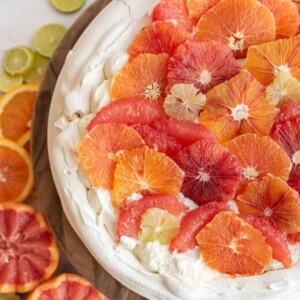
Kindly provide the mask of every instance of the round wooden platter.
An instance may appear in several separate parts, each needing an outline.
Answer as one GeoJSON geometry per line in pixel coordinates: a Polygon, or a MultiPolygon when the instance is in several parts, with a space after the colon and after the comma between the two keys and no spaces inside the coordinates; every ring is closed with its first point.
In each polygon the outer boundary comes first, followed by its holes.
{"type": "Polygon", "coordinates": [[[93,3],[79,18],[70,29],[56,51],[49,65],[37,99],[32,129],[32,152],[35,181],[35,187],[42,201],[42,209],[52,228],[61,247],[68,259],[79,273],[86,278],[98,289],[107,296],[110,300],[142,300],[144,298],[136,294],[122,285],[102,268],[89,252],[74,231],[68,221],[63,211],[60,200],[55,187],[50,168],[47,145],[47,124],[51,100],[57,79],[63,66],[67,53],[71,50],[84,30],[94,18],[111,0],[98,0],[93,3]]]}

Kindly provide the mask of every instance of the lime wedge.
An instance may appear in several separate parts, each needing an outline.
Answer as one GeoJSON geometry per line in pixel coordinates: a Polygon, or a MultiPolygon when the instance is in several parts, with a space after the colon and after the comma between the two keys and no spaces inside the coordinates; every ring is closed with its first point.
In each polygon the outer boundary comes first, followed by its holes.
{"type": "Polygon", "coordinates": [[[9,74],[13,76],[16,75],[23,75],[30,71],[33,66],[34,62],[34,55],[33,51],[29,48],[24,46],[18,46],[7,51],[4,56],[3,59],[3,69],[9,74]]]}
{"type": "MultiPolygon", "coordinates": [[[[6,92],[13,88],[22,84],[23,82],[23,77],[20,75],[12,76],[6,73],[1,73],[0,76],[0,91],[5,92],[6,92]]],[[[1,300],[1,297],[0,299],[1,300]]]]}
{"type": "Polygon", "coordinates": [[[42,27],[35,33],[33,41],[35,47],[38,53],[43,56],[46,57],[50,58],[59,44],[61,40],[64,36],[67,30],[63,25],[57,24],[47,24],[42,27]]]}
{"type": "Polygon", "coordinates": [[[51,0],[51,4],[55,7],[54,8],[61,12],[68,13],[74,12],[78,10],[82,7],[85,2],[85,0],[51,0]]]}
{"type": "Polygon", "coordinates": [[[24,76],[24,81],[28,84],[35,84],[39,85],[40,84],[42,80],[46,69],[49,62],[49,59],[44,57],[37,53],[35,55],[35,60],[34,65],[32,70],[24,76]]]}
{"type": "Polygon", "coordinates": [[[0,294],[0,300],[19,300],[21,299],[18,295],[14,294],[0,294]]]}

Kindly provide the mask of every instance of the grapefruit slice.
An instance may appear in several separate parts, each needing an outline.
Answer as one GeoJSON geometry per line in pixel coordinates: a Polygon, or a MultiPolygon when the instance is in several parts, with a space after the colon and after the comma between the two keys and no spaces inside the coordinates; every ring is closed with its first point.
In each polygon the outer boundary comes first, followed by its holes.
{"type": "Polygon", "coordinates": [[[182,219],[180,225],[180,230],[171,242],[170,247],[171,252],[175,251],[178,253],[182,253],[194,249],[197,245],[196,236],[200,231],[204,227],[219,213],[223,211],[228,211],[230,210],[229,206],[225,203],[216,202],[212,202],[201,206],[187,213],[182,219]]]}
{"type": "Polygon", "coordinates": [[[18,140],[17,143],[30,153],[30,143],[31,131],[29,130],[23,134],[18,140]]]}
{"type": "Polygon", "coordinates": [[[249,73],[243,72],[227,81],[215,87],[206,94],[207,100],[203,111],[200,116],[200,122],[212,130],[217,140],[222,143],[232,139],[241,134],[248,133],[255,133],[261,135],[269,135],[274,122],[275,114],[274,106],[266,99],[265,88],[262,84],[253,78],[249,73]]]}
{"type": "Polygon", "coordinates": [[[78,148],[78,159],[79,163],[85,170],[89,179],[94,187],[100,187],[106,189],[111,189],[113,184],[113,176],[116,164],[116,152],[127,149],[138,147],[144,144],[144,143],[140,135],[131,127],[121,124],[102,124],[94,127],[84,138],[81,142],[78,148]]]}
{"type": "Polygon", "coordinates": [[[27,205],[18,203],[11,203],[0,203],[0,293],[12,293],[16,292],[23,293],[33,290],[37,285],[51,277],[58,264],[59,250],[50,230],[42,215],[33,208],[27,205]]]}
{"type": "Polygon", "coordinates": [[[181,45],[173,52],[168,65],[168,81],[170,89],[173,85],[182,83],[189,84],[193,84],[201,93],[205,93],[210,89],[239,73],[240,69],[239,65],[235,60],[229,48],[216,41],[211,41],[201,42],[193,39],[188,41],[181,45]]]}
{"type": "Polygon", "coordinates": [[[268,8],[262,5],[257,0],[246,0],[242,1],[238,0],[224,0],[219,2],[206,13],[198,22],[197,27],[196,38],[200,40],[211,39],[218,41],[229,47],[234,53],[236,57],[241,58],[245,57],[248,48],[252,45],[256,45],[275,40],[276,35],[275,28],[275,20],[272,14],[268,8]]]}
{"type": "Polygon", "coordinates": [[[204,227],[196,237],[198,243],[201,249],[201,254],[205,263],[213,269],[221,273],[233,275],[256,275],[261,274],[270,263],[272,258],[272,248],[266,244],[265,239],[261,232],[240,218],[234,212],[221,212],[215,216],[213,220],[204,227]]]}

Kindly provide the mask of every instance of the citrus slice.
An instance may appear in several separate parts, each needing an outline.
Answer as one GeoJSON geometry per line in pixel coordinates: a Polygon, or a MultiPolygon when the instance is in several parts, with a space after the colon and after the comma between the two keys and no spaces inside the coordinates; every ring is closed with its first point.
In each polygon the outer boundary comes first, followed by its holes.
{"type": "Polygon", "coordinates": [[[170,251],[176,251],[176,253],[182,253],[194,249],[197,245],[196,236],[200,231],[204,227],[219,213],[223,211],[228,211],[230,210],[229,206],[225,203],[216,202],[212,202],[207,204],[203,205],[187,213],[182,219],[180,225],[180,230],[177,235],[172,239],[170,246],[170,251]]]}
{"type": "Polygon", "coordinates": [[[215,218],[202,229],[196,238],[201,250],[201,254],[205,263],[213,269],[225,274],[236,275],[254,275],[261,274],[267,266],[271,263],[272,255],[272,248],[266,244],[265,239],[261,232],[240,218],[234,212],[221,212],[215,216],[215,218]]]}
{"type": "Polygon", "coordinates": [[[53,54],[55,50],[64,36],[67,30],[63,25],[57,24],[48,24],[46,25],[45,25],[39,29],[37,31],[34,35],[33,43],[36,50],[42,56],[50,58],[53,54]]]}
{"type": "Polygon", "coordinates": [[[33,290],[37,285],[51,277],[58,264],[59,250],[54,238],[49,228],[42,215],[33,208],[27,205],[18,203],[6,203],[0,204],[0,267],[1,271],[0,276],[0,292],[4,293],[25,292],[33,290]]]}
{"type": "MultiPolygon", "coordinates": [[[[13,88],[14,88],[22,84],[23,82],[23,77],[20,75],[18,75],[12,76],[6,73],[1,73],[0,76],[0,92],[7,92],[13,88]]],[[[0,98],[1,100],[1,95],[0,98]]]]}
{"type": "Polygon", "coordinates": [[[288,103],[284,103],[279,112],[276,116],[274,124],[274,128],[276,124],[282,124],[288,121],[292,121],[300,117],[300,103],[290,102],[286,102],[288,103]]]}
{"type": "Polygon", "coordinates": [[[35,289],[29,296],[26,300],[59,300],[57,299],[66,300],[76,300],[74,299],[83,300],[103,300],[108,299],[98,291],[92,286],[90,282],[78,275],[72,274],[62,274],[42,284],[35,289]]]}
{"type": "Polygon", "coordinates": [[[288,242],[292,244],[296,244],[300,242],[300,232],[295,233],[289,234],[287,236],[288,242]]]}
{"type": "Polygon", "coordinates": [[[208,141],[199,141],[185,148],[178,153],[174,159],[177,164],[185,173],[183,184],[181,190],[184,195],[188,197],[199,205],[210,202],[217,201],[228,201],[233,197],[239,184],[241,176],[240,166],[235,156],[224,147],[216,143],[212,143],[208,141]]]}
{"type": "Polygon", "coordinates": [[[132,128],[122,124],[102,124],[94,127],[82,140],[78,148],[78,159],[79,163],[85,170],[89,179],[94,187],[99,187],[107,189],[112,189],[114,171],[115,171],[117,157],[116,156],[117,151],[138,147],[144,144],[143,140],[137,132],[132,128]]]}
{"type": "Polygon", "coordinates": [[[33,84],[40,85],[49,62],[49,59],[42,56],[37,53],[35,53],[35,60],[34,65],[31,71],[28,72],[24,77],[24,81],[28,84],[33,84]]]}
{"type": "Polygon", "coordinates": [[[150,208],[142,215],[141,220],[141,229],[139,233],[139,239],[146,243],[151,242],[158,241],[160,244],[165,245],[169,244],[173,237],[178,233],[180,226],[180,219],[166,211],[158,208],[150,208]]]}
{"type": "Polygon", "coordinates": [[[174,196],[166,195],[155,195],[153,196],[147,196],[137,201],[132,202],[128,204],[125,208],[121,210],[118,222],[116,235],[119,240],[122,236],[132,237],[131,238],[137,239],[140,228],[142,215],[150,208],[158,208],[162,210],[168,211],[171,215],[179,216],[186,212],[189,209],[174,196]]]}
{"type": "Polygon", "coordinates": [[[252,77],[250,73],[242,72],[227,81],[215,87],[206,94],[207,100],[203,111],[200,116],[200,123],[211,129],[218,141],[223,142],[230,140],[241,134],[248,133],[255,133],[261,135],[269,135],[274,122],[275,114],[274,106],[266,99],[265,88],[262,84],[252,77]]]}
{"type": "Polygon", "coordinates": [[[288,39],[283,39],[276,41],[250,47],[248,52],[244,66],[254,77],[266,86],[272,83],[274,79],[279,73],[284,72],[288,72],[292,74],[296,79],[300,80],[300,51],[298,51],[300,44],[300,37],[295,37],[288,39]]]}
{"type": "Polygon", "coordinates": [[[182,83],[189,84],[194,84],[195,86],[200,92],[205,93],[210,89],[239,73],[240,67],[234,58],[230,49],[218,42],[212,41],[202,42],[195,40],[190,40],[179,46],[172,54],[168,67],[168,78],[169,86],[171,87],[176,84],[182,83]]]}
{"type": "Polygon", "coordinates": [[[224,0],[219,2],[204,15],[199,21],[197,25],[196,38],[200,40],[211,39],[218,41],[229,47],[234,53],[236,57],[240,58],[245,57],[247,50],[251,45],[255,45],[275,40],[275,21],[273,16],[269,9],[255,0],[246,0],[242,1],[238,0],[224,0]]]}
{"type": "Polygon", "coordinates": [[[240,184],[239,192],[243,189],[248,182],[258,179],[261,179],[269,173],[279,177],[284,181],[288,180],[291,169],[291,161],[283,149],[274,141],[269,137],[261,137],[255,134],[244,134],[226,143],[226,147],[236,156],[242,168],[242,180],[240,184]]]}
{"type": "Polygon", "coordinates": [[[184,30],[179,25],[172,21],[157,21],[142,30],[134,39],[127,51],[132,58],[140,54],[147,53],[158,54],[162,53],[171,54],[175,48],[179,45],[192,37],[192,35],[184,30]]]}
{"type": "Polygon", "coordinates": [[[34,64],[34,59],[35,59],[33,51],[29,48],[24,46],[18,46],[7,51],[4,56],[3,59],[3,69],[9,74],[13,76],[16,75],[23,75],[27,73],[27,72],[31,70],[34,64]]]}
{"type": "Polygon", "coordinates": [[[201,110],[202,110],[204,105],[206,101],[206,97],[201,93],[199,93],[197,88],[192,84],[175,84],[171,89],[169,94],[165,99],[164,104],[164,108],[167,115],[176,119],[193,121],[197,119],[201,110]]]}
{"type": "Polygon", "coordinates": [[[30,129],[31,125],[31,121],[38,89],[38,87],[34,85],[23,85],[11,90],[2,97],[0,103],[0,136],[8,138],[12,140],[16,141],[26,132],[30,129]]]}
{"type": "Polygon", "coordinates": [[[31,191],[33,187],[33,178],[32,167],[29,155],[23,148],[16,143],[7,139],[0,139],[0,203],[8,201],[14,202],[18,202],[23,201],[27,198],[31,191]]]}
{"type": "Polygon", "coordinates": [[[194,31],[193,30],[193,25],[191,20],[189,17],[187,9],[185,4],[185,0],[161,0],[155,7],[153,13],[153,19],[154,21],[161,20],[175,20],[182,27],[187,31],[190,32],[194,31]]]}
{"type": "Polygon", "coordinates": [[[300,231],[300,198],[296,191],[289,187],[287,183],[281,179],[270,174],[267,175],[259,181],[254,181],[247,184],[243,192],[235,198],[240,213],[263,217],[269,221],[275,227],[285,234],[290,233],[295,233],[300,231]]]}
{"type": "Polygon", "coordinates": [[[51,4],[52,4],[54,8],[61,12],[67,13],[71,13],[76,11],[78,10],[84,5],[85,1],[86,0],[51,0],[51,4]]]}
{"type": "Polygon", "coordinates": [[[177,165],[167,156],[147,147],[141,147],[135,149],[122,151],[117,157],[117,163],[114,176],[113,189],[113,202],[115,206],[122,206],[127,198],[134,193],[142,193],[178,195],[183,179],[183,173],[177,165]]]}
{"type": "Polygon", "coordinates": [[[18,140],[17,143],[29,152],[27,153],[30,153],[30,145],[31,131],[29,130],[21,136],[18,140]]]}

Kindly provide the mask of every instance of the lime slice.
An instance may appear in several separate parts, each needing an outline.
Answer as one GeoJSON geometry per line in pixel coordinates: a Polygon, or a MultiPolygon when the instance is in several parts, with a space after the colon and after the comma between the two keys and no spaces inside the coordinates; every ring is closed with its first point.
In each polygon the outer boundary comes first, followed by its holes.
{"type": "MultiPolygon", "coordinates": [[[[5,92],[6,92],[13,88],[22,84],[23,82],[23,77],[20,75],[12,76],[6,73],[1,73],[0,76],[0,91],[5,92]]],[[[1,297],[0,299],[1,300],[1,297]]]]}
{"type": "Polygon", "coordinates": [[[24,76],[24,81],[29,84],[35,84],[39,85],[40,84],[42,80],[46,69],[49,62],[49,59],[44,57],[37,53],[35,55],[35,62],[32,70],[24,76]]]}
{"type": "Polygon", "coordinates": [[[18,295],[14,294],[0,294],[0,300],[19,300],[21,299],[18,295]]]}
{"type": "Polygon", "coordinates": [[[35,33],[33,42],[36,49],[39,54],[45,57],[46,57],[50,58],[59,44],[61,40],[64,36],[67,30],[63,25],[57,24],[49,24],[42,27],[35,33]]]}
{"type": "Polygon", "coordinates": [[[3,69],[9,74],[13,76],[16,75],[23,75],[30,71],[33,66],[34,62],[34,55],[33,51],[29,48],[24,46],[18,46],[7,51],[4,56],[3,59],[3,69]]]}
{"type": "Polygon", "coordinates": [[[74,12],[78,10],[82,7],[85,2],[85,0],[51,0],[51,4],[55,7],[54,8],[61,12],[68,13],[74,12]]]}

